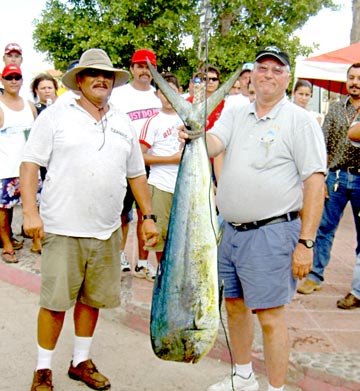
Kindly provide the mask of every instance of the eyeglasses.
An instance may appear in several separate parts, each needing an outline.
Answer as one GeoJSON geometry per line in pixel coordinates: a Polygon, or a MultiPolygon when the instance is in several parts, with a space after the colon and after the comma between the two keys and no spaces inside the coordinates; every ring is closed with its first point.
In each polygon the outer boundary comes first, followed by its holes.
{"type": "Polygon", "coordinates": [[[263,64],[257,64],[256,67],[256,69],[259,73],[264,74],[268,73],[269,69],[273,75],[277,76],[281,76],[286,70],[286,66],[275,66],[271,67],[267,65],[263,64]]]}
{"type": "Polygon", "coordinates": [[[209,78],[203,77],[202,79],[205,83],[207,80],[210,81],[214,82],[219,81],[219,79],[215,77],[207,77],[209,78]]]}
{"type": "Polygon", "coordinates": [[[113,79],[114,77],[114,72],[110,71],[107,71],[99,69],[91,68],[87,68],[80,72],[80,73],[82,76],[86,76],[94,78],[98,77],[101,75],[106,79],[113,79]]]}
{"type": "Polygon", "coordinates": [[[18,74],[14,75],[8,75],[2,78],[8,81],[17,80],[15,81],[20,81],[22,78],[22,76],[18,74]]]}

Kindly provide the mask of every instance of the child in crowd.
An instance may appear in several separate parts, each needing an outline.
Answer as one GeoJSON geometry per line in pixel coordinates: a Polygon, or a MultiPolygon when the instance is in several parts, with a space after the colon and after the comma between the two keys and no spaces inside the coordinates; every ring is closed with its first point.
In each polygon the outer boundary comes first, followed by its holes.
{"type": "MultiPolygon", "coordinates": [[[[160,89],[157,87],[156,94],[160,100],[162,106],[159,112],[147,120],[141,131],[139,139],[143,153],[145,164],[150,166],[150,172],[148,180],[152,199],[153,212],[157,217],[156,225],[160,235],[158,243],[155,247],[145,248],[149,250],[155,250],[158,263],[161,259],[162,253],[166,239],[171,207],[172,203],[178,169],[181,157],[180,143],[178,140],[178,132],[177,127],[182,123],[180,118],[170,104],[160,89]]],[[[169,73],[162,76],[169,84],[172,89],[179,94],[179,83],[177,77],[169,73]]]]}

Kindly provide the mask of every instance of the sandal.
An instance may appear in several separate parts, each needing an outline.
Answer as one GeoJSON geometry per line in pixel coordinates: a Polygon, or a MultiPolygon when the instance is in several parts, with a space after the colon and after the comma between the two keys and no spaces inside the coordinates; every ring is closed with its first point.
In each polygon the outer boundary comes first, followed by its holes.
{"type": "Polygon", "coordinates": [[[2,253],[2,258],[4,262],[9,263],[17,263],[19,262],[16,257],[15,251],[5,251],[5,249],[2,253]]]}

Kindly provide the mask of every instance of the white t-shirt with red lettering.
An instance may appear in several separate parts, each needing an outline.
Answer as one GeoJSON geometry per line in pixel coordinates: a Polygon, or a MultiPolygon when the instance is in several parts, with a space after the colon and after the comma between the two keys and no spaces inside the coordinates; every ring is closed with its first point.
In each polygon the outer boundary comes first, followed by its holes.
{"type": "Polygon", "coordinates": [[[137,90],[129,83],[125,85],[114,89],[110,98],[110,102],[116,107],[127,114],[135,128],[139,139],[141,130],[147,119],[158,113],[161,107],[161,103],[155,94],[155,90],[154,87],[146,91],[137,90]]]}

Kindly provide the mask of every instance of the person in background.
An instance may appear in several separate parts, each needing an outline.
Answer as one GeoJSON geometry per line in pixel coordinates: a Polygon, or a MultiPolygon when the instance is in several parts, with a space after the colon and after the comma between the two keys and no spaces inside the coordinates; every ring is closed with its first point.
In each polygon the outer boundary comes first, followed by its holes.
{"type": "MultiPolygon", "coordinates": [[[[20,204],[19,171],[22,155],[26,141],[32,125],[37,115],[36,110],[32,102],[26,101],[18,95],[23,83],[21,70],[19,66],[12,63],[5,66],[1,75],[4,88],[4,92],[0,97],[0,193],[1,197],[0,206],[0,237],[3,245],[2,260],[8,263],[14,263],[18,262],[16,255],[14,250],[22,247],[22,242],[20,247],[18,246],[19,242],[14,242],[11,233],[11,225],[9,215],[12,211],[14,206],[20,204]]],[[[41,248],[40,239],[34,236],[33,240],[32,251],[36,252],[41,248]]]]}
{"type": "Polygon", "coordinates": [[[299,79],[296,83],[293,90],[292,94],[294,103],[308,111],[310,115],[314,117],[321,126],[323,121],[323,117],[319,112],[313,111],[308,108],[308,104],[312,96],[312,88],[311,83],[306,80],[299,79]]]}
{"type": "MultiPolygon", "coordinates": [[[[205,84],[206,88],[206,97],[210,97],[219,87],[221,81],[220,78],[220,72],[218,68],[211,64],[208,64],[206,68],[201,68],[195,75],[195,79],[199,79],[205,84]]],[[[207,118],[207,122],[206,131],[212,128],[215,122],[220,116],[225,104],[225,100],[222,100],[219,104],[207,118]]],[[[194,99],[194,96],[190,96],[186,100],[192,103],[194,99]]]]}
{"type": "Polygon", "coordinates": [[[22,48],[16,43],[10,43],[5,46],[4,52],[3,59],[5,65],[14,64],[20,67],[21,67],[23,61],[22,52],[22,48]]]}
{"type": "MultiPolygon", "coordinates": [[[[179,165],[182,153],[180,149],[181,145],[178,140],[178,126],[183,123],[178,115],[159,88],[158,87],[156,93],[161,102],[162,106],[159,112],[147,120],[141,132],[139,139],[144,158],[145,164],[151,167],[148,179],[152,201],[153,211],[157,218],[156,226],[160,234],[159,242],[153,249],[156,253],[157,261],[160,262],[166,239],[172,202],[179,165]]],[[[179,93],[180,86],[178,80],[175,75],[169,73],[161,75],[176,93],[179,93]]],[[[148,246],[146,249],[151,250],[148,246]]]]}
{"type": "MultiPolygon", "coordinates": [[[[34,99],[36,108],[38,115],[45,109],[56,101],[57,99],[58,84],[57,80],[50,75],[46,73],[41,73],[34,78],[31,84],[31,89],[34,99]]],[[[46,167],[40,167],[40,173],[42,181],[44,181],[46,176],[46,167]]],[[[26,236],[24,232],[22,236],[26,236]]]]}
{"type": "MultiPolygon", "coordinates": [[[[57,92],[58,97],[57,98],[55,102],[57,104],[62,104],[70,101],[74,98],[79,98],[79,94],[78,91],[72,91],[63,86],[64,87],[59,88],[57,92]]],[[[66,71],[68,72],[69,71],[78,65],[79,61],[80,60],[74,60],[69,63],[69,64],[66,71]]]]}
{"type": "Polygon", "coordinates": [[[74,305],[74,351],[68,372],[70,378],[84,383],[94,390],[106,390],[111,387],[109,379],[98,371],[89,354],[100,308],[112,308],[120,305],[120,277],[121,273],[119,248],[121,238],[120,215],[126,190],[127,178],[144,215],[150,217],[143,222],[144,241],[150,246],[157,244],[158,235],[152,215],[151,202],[145,174],[144,162],[136,133],[127,117],[108,101],[113,88],[124,85],[129,78],[129,72],[114,68],[108,55],[102,49],[89,49],[82,54],[78,66],[65,73],[62,79],[65,86],[80,93],[80,98],[63,104],[50,106],[37,118],[25,148],[21,169],[21,194],[23,203],[24,231],[31,236],[36,235],[43,239],[43,250],[41,270],[40,310],[38,316],[38,360],[33,376],[31,391],[53,391],[52,376],[52,358],[63,324],[66,311],[74,305]],[[40,214],[36,205],[37,173],[40,165],[46,166],[51,180],[45,181],[42,194],[40,214]]]}
{"type": "Polygon", "coordinates": [[[236,81],[231,89],[230,88],[229,95],[234,95],[241,94],[240,80],[236,80],[236,81]]]}
{"type": "Polygon", "coordinates": [[[256,98],[256,93],[253,85],[250,81],[248,89],[249,91],[249,100],[250,102],[254,102],[256,98]]]}
{"type": "Polygon", "coordinates": [[[57,80],[49,74],[45,73],[41,73],[34,78],[31,84],[31,90],[34,98],[35,104],[38,114],[39,114],[46,108],[55,102],[57,98],[58,84],[57,80]]]}
{"type": "Polygon", "coordinates": [[[240,85],[241,93],[243,96],[248,97],[249,95],[249,85],[251,81],[251,76],[254,65],[253,63],[249,62],[243,65],[241,72],[239,76],[240,85]]]}
{"type": "MultiPolygon", "coordinates": [[[[224,229],[218,251],[219,281],[224,281],[224,292],[230,338],[235,362],[233,375],[209,387],[207,391],[260,390],[252,368],[251,351],[254,335],[254,320],[252,312],[256,312],[262,330],[266,371],[268,379],[267,391],[283,391],[288,366],[290,347],[285,314],[285,304],[290,303],[295,293],[297,279],[304,278],[311,269],[313,253],[311,248],[315,237],[323,206],[324,178],[326,171],[326,149],[320,126],[302,109],[288,101],[286,94],[291,78],[289,55],[276,47],[267,47],[256,54],[252,80],[256,93],[256,101],[240,108],[233,108],[223,113],[212,129],[205,134],[209,156],[215,156],[224,150],[225,156],[216,194],[217,205],[224,220],[224,229]]],[[[178,136],[184,141],[192,136],[190,131],[181,131],[178,136]]]]}
{"type": "Polygon", "coordinates": [[[186,95],[187,94],[182,94],[183,98],[184,97],[187,101],[189,97],[193,97],[194,95],[194,84],[203,82],[204,76],[204,74],[202,70],[200,70],[193,74],[193,75],[189,82],[188,92],[190,92],[186,95]]]}
{"type": "MultiPolygon", "coordinates": [[[[111,96],[110,101],[122,111],[127,114],[136,130],[139,138],[141,130],[147,119],[158,113],[162,104],[155,94],[155,89],[151,84],[152,80],[152,76],[146,61],[148,59],[153,66],[156,67],[156,57],[155,53],[147,49],[139,49],[133,54],[130,66],[130,70],[132,77],[132,81],[120,88],[115,90],[111,96]]],[[[142,217],[141,212],[135,202],[138,217],[137,222],[138,258],[134,270],[134,276],[138,278],[142,278],[152,282],[155,280],[156,270],[152,264],[148,261],[148,251],[144,249],[144,242],[141,234],[142,228],[142,217]]],[[[123,271],[130,271],[131,267],[125,255],[125,248],[129,229],[129,225],[132,219],[132,213],[134,201],[134,197],[131,192],[131,188],[128,185],[128,190],[124,202],[124,207],[121,215],[123,236],[120,249],[121,253],[121,266],[123,271]]]]}
{"type": "Polygon", "coordinates": [[[240,107],[249,103],[249,86],[251,77],[251,73],[253,68],[253,63],[245,63],[242,67],[239,77],[238,81],[235,83],[238,83],[239,89],[237,94],[230,94],[226,99],[224,110],[227,110],[233,107],[240,107]]]}
{"type": "MultiPolygon", "coordinates": [[[[10,43],[5,46],[3,60],[5,66],[7,65],[14,64],[21,68],[23,60],[22,52],[22,48],[16,43],[10,43]]],[[[8,222],[10,229],[10,234],[12,243],[15,250],[21,249],[23,246],[23,240],[21,240],[13,234],[12,228],[13,212],[13,208],[8,210],[8,222]]],[[[4,88],[0,86],[0,94],[4,94],[4,88]]],[[[1,242],[0,240],[0,244],[2,244],[1,242]]]]}
{"type": "Polygon", "coordinates": [[[324,271],[330,260],[332,246],[335,234],[346,206],[350,202],[354,218],[356,234],[356,262],[353,273],[352,289],[345,297],[337,301],[337,307],[346,310],[350,310],[360,307],[360,184],[360,149],[351,144],[347,135],[350,126],[356,119],[360,110],[360,62],[352,64],[348,69],[346,84],[348,95],[339,101],[332,104],[324,120],[323,129],[326,140],[328,156],[328,173],[326,181],[326,194],[325,205],[320,225],[316,237],[314,252],[314,260],[312,269],[305,282],[298,287],[297,292],[303,294],[310,294],[321,289],[324,278],[324,271]]]}

